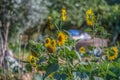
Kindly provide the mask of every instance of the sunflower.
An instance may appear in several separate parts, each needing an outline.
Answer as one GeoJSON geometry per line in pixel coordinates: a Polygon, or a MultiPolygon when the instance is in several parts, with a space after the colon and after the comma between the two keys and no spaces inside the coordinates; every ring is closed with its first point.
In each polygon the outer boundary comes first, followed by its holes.
{"type": "Polygon", "coordinates": [[[46,38],[45,41],[45,47],[46,47],[51,44],[51,39],[50,38],[46,38]]]}
{"type": "Polygon", "coordinates": [[[95,17],[93,11],[90,9],[86,11],[86,21],[89,26],[92,26],[95,22],[95,17]]]}
{"type": "Polygon", "coordinates": [[[83,47],[80,47],[79,50],[80,53],[85,53],[86,51],[87,50],[83,47]]]}
{"type": "Polygon", "coordinates": [[[67,39],[67,35],[61,31],[58,33],[58,40],[57,41],[59,46],[61,46],[65,43],[67,39]]]}
{"type": "Polygon", "coordinates": [[[55,48],[56,44],[56,40],[52,40],[51,42],[51,46],[52,44],[55,48]]]}
{"type": "Polygon", "coordinates": [[[34,66],[36,66],[37,57],[36,57],[31,54],[30,53],[29,59],[29,63],[34,66]]]}
{"type": "Polygon", "coordinates": [[[46,47],[49,52],[51,53],[55,53],[56,49],[56,47],[52,45],[50,45],[46,47]]]}
{"type": "Polygon", "coordinates": [[[45,46],[47,50],[51,53],[54,53],[56,50],[56,41],[54,40],[49,39],[51,38],[46,38],[45,42],[45,46]]]}
{"type": "Polygon", "coordinates": [[[66,21],[66,17],[67,19],[66,14],[66,8],[64,6],[61,11],[62,19],[64,21],[66,21]]]}
{"type": "Polygon", "coordinates": [[[113,60],[117,58],[118,54],[118,50],[117,47],[110,47],[112,48],[108,49],[106,53],[107,53],[107,57],[109,60],[113,60]]]}

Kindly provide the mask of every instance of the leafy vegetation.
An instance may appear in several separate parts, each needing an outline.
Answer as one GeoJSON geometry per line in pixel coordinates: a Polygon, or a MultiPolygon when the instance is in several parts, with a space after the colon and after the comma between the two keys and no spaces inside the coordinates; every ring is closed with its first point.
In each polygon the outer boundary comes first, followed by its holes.
{"type": "MultiPolygon", "coordinates": [[[[7,33],[5,23],[10,22],[9,36],[8,43],[10,48],[20,57],[20,55],[26,57],[25,62],[18,58],[18,62],[23,63],[19,70],[19,65],[15,67],[10,66],[6,70],[5,67],[0,67],[0,79],[6,79],[10,80],[19,79],[21,74],[32,73],[32,80],[83,80],[81,79],[90,80],[119,80],[120,76],[120,43],[119,39],[120,31],[120,7],[119,3],[114,4],[110,4],[110,1],[106,0],[94,0],[90,1],[86,0],[63,0],[65,1],[59,0],[35,0],[37,1],[31,0],[9,0],[11,1],[2,0],[0,3],[0,43],[2,43],[2,36],[4,39],[4,33],[7,33]],[[76,46],[81,40],[77,41],[71,38],[69,34],[68,29],[78,29],[82,32],[86,32],[92,36],[93,41],[93,45],[81,46],[77,51],[76,46]],[[107,46],[103,46],[105,41],[102,41],[101,46],[94,45],[96,37],[102,39],[109,39],[109,44],[107,46]],[[23,35],[27,35],[28,37],[27,43],[24,43],[23,44],[24,48],[21,47],[23,35]],[[31,36],[32,36],[34,32],[38,32],[36,39],[32,40],[31,36]],[[25,56],[24,53],[25,50],[29,52],[29,56],[25,56]],[[22,72],[22,67],[25,67],[25,71],[22,72]],[[23,50],[23,54],[19,54],[21,50],[23,50]],[[44,35],[41,35],[43,31],[44,35]],[[27,44],[28,48],[26,48],[26,44],[27,44]],[[9,77],[5,77],[5,75],[8,76],[9,77]]],[[[11,59],[7,54],[5,58],[6,61],[11,59]]],[[[16,58],[8,65],[14,65],[16,58]]],[[[2,49],[0,45],[0,53],[2,53],[2,49]]]]}

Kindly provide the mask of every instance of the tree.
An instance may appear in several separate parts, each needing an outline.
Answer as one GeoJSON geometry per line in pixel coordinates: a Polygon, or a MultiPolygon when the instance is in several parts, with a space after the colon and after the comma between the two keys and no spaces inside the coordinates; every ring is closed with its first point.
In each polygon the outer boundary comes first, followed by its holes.
{"type": "MultiPolygon", "coordinates": [[[[14,58],[13,54],[11,53],[9,48],[8,46],[8,42],[11,40],[13,40],[12,38],[14,37],[14,42],[16,37],[17,40],[17,37],[16,36],[20,34],[21,33],[22,33],[27,29],[31,27],[33,27],[37,25],[35,24],[41,25],[49,12],[48,8],[46,7],[50,5],[50,1],[49,3],[48,0],[1,0],[0,3],[0,65],[3,66],[8,63],[4,63],[6,55],[8,55],[14,58]]],[[[9,61],[8,59],[7,61],[9,61]]]]}

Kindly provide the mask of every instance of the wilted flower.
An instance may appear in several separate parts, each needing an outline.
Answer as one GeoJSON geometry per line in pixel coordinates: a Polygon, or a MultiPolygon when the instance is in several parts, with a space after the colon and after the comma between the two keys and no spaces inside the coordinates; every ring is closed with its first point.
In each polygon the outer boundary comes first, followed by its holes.
{"type": "Polygon", "coordinates": [[[47,25],[48,25],[50,30],[53,30],[54,27],[52,23],[51,22],[51,16],[48,16],[47,25]]]}
{"type": "Polygon", "coordinates": [[[56,49],[56,47],[52,45],[50,45],[46,47],[49,52],[51,53],[55,53],[56,49]]]}

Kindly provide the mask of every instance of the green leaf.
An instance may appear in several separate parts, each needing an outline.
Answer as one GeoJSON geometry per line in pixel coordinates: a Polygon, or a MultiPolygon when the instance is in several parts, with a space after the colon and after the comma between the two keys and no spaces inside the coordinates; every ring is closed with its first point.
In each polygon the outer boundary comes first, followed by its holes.
{"type": "Polygon", "coordinates": [[[53,64],[49,64],[46,71],[45,77],[46,77],[50,74],[58,70],[59,68],[59,67],[58,63],[51,63],[53,64]]]}
{"type": "Polygon", "coordinates": [[[93,46],[88,46],[88,49],[92,51],[95,47],[93,46]]]}
{"type": "Polygon", "coordinates": [[[26,64],[25,66],[26,70],[31,72],[32,70],[32,66],[30,64],[26,64]]]}
{"type": "Polygon", "coordinates": [[[81,80],[81,73],[77,71],[74,71],[73,74],[74,79],[81,80]]]}
{"type": "Polygon", "coordinates": [[[31,40],[28,42],[32,45],[34,45],[36,43],[32,40],[31,40]]]}
{"type": "Polygon", "coordinates": [[[90,28],[88,28],[84,31],[88,32],[92,32],[92,29],[90,28]]]}
{"type": "Polygon", "coordinates": [[[108,74],[114,77],[117,77],[116,74],[115,74],[111,71],[109,69],[108,74]]]}
{"type": "Polygon", "coordinates": [[[116,62],[113,63],[114,66],[119,68],[120,70],[120,64],[116,62]]]}
{"type": "Polygon", "coordinates": [[[74,50],[72,50],[68,47],[65,48],[65,53],[66,53],[68,58],[72,59],[76,58],[75,59],[77,58],[76,51],[74,50]]]}
{"type": "Polygon", "coordinates": [[[87,76],[86,72],[84,72],[74,71],[73,74],[74,79],[77,80],[86,79],[84,80],[89,80],[88,75],[87,76]]]}
{"type": "Polygon", "coordinates": [[[41,64],[47,60],[48,59],[44,56],[43,56],[38,59],[40,60],[37,60],[37,64],[41,64]]]}
{"type": "Polygon", "coordinates": [[[68,75],[64,74],[55,73],[54,75],[54,79],[59,80],[66,80],[67,76],[68,75]]]}
{"type": "Polygon", "coordinates": [[[117,62],[120,63],[120,59],[119,58],[117,62]]]}
{"type": "Polygon", "coordinates": [[[81,61],[81,57],[79,53],[76,51],[75,52],[79,60],[80,61],[81,61]]]}

